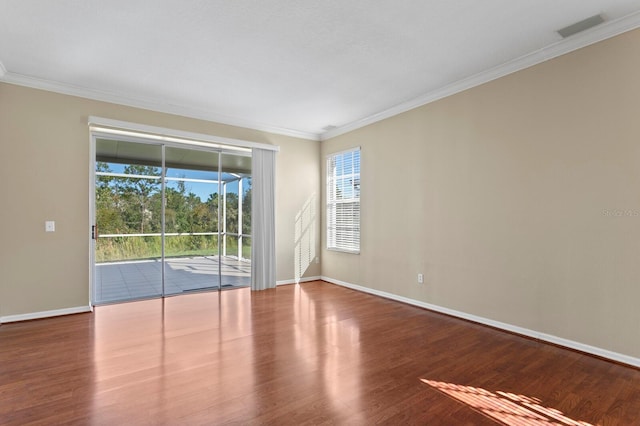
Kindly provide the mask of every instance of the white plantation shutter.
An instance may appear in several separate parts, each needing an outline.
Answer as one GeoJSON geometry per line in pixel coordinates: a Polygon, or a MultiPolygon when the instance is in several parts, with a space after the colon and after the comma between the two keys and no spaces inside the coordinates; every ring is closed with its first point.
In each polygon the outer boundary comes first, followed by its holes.
{"type": "Polygon", "coordinates": [[[360,147],[349,151],[328,155],[327,160],[327,248],[337,250],[355,253],[359,253],[360,247],[360,147]]]}

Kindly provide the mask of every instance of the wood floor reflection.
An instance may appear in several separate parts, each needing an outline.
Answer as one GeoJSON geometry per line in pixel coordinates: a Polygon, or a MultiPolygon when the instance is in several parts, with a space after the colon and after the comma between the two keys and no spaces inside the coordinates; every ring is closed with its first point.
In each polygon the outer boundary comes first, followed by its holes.
{"type": "Polygon", "coordinates": [[[2,325],[0,329],[0,425],[43,424],[152,425],[161,424],[270,424],[279,425],[320,424],[427,424],[431,425],[558,424],[640,424],[640,371],[428,311],[321,282],[313,282],[258,292],[242,289],[98,307],[94,313],[2,325]],[[507,399],[512,411],[501,415],[501,408],[491,405],[507,399]],[[533,407],[533,414],[526,414],[521,408],[528,404],[533,407]]]}

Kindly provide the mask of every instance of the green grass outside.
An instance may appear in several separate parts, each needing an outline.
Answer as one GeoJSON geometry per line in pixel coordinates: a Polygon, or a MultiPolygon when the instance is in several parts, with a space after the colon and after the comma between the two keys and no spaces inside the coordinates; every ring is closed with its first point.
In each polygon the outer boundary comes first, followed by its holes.
{"type": "MultiPolygon", "coordinates": [[[[116,237],[112,238],[99,238],[96,242],[96,262],[101,263],[118,261],[133,260],[156,259],[161,257],[161,237],[116,237]]],[[[165,257],[202,256],[218,255],[218,236],[172,236],[165,239],[165,257]]],[[[237,239],[233,237],[227,237],[227,246],[226,255],[231,256],[237,256],[237,239]]],[[[244,238],[242,254],[244,259],[251,259],[251,238],[244,238]]]]}

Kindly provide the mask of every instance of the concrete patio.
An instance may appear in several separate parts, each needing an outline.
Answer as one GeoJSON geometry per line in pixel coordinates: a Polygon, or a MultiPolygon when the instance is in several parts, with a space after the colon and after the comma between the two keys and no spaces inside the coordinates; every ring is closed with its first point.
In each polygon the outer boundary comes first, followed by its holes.
{"type": "MultiPolygon", "coordinates": [[[[165,260],[165,295],[172,295],[201,290],[216,290],[221,282],[222,289],[229,288],[250,286],[251,268],[251,262],[231,257],[222,257],[221,262],[218,256],[205,256],[201,257],[191,257],[169,258],[165,260]]],[[[161,260],[128,261],[96,264],[96,275],[94,293],[94,304],[100,304],[162,296],[162,281],[161,260]]]]}

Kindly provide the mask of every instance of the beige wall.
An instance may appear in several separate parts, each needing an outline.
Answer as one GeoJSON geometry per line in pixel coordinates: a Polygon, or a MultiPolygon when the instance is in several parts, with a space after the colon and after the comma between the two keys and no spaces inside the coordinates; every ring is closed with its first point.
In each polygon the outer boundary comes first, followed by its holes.
{"type": "Polygon", "coordinates": [[[86,117],[90,115],[279,145],[277,169],[277,280],[294,278],[295,221],[306,201],[322,191],[320,176],[326,154],[358,145],[362,146],[362,250],[360,256],[322,250],[322,270],[312,263],[305,276],[319,275],[407,297],[640,358],[640,284],[640,77],[640,31],[634,31],[322,143],[306,141],[257,131],[67,96],[0,83],[0,317],[88,305],[88,217],[89,141],[86,117]],[[44,233],[44,220],[56,220],[57,233],[44,233]],[[425,285],[415,283],[418,272],[425,273],[425,285]]]}
{"type": "Polygon", "coordinates": [[[640,31],[633,31],[322,143],[322,156],[358,145],[362,146],[362,235],[360,256],[326,251],[323,231],[322,276],[413,299],[640,358],[640,131],[640,31]],[[417,285],[418,272],[425,273],[425,285],[417,285]]]}
{"type": "MultiPolygon", "coordinates": [[[[294,236],[296,215],[310,196],[317,193],[319,186],[319,143],[209,122],[132,108],[0,83],[0,299],[0,317],[83,306],[87,306],[89,298],[89,135],[87,121],[90,115],[281,146],[277,158],[277,212],[277,280],[290,280],[294,279],[294,236]],[[44,233],[44,220],[56,220],[56,233],[44,233]]],[[[319,265],[311,264],[305,276],[319,276],[319,265]]]]}

